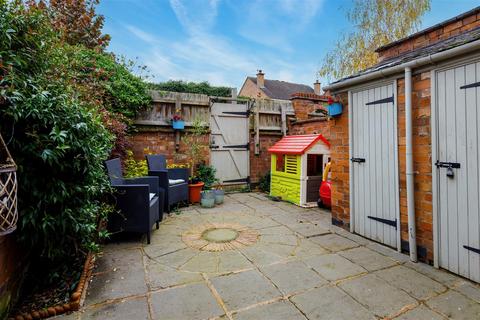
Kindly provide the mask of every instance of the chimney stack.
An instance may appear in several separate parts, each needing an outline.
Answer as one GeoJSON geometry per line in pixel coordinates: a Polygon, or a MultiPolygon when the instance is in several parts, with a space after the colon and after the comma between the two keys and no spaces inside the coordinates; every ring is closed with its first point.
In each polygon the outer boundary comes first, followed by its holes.
{"type": "Polygon", "coordinates": [[[321,84],[318,80],[318,78],[314,84],[314,93],[318,95],[321,95],[321,84]]]}
{"type": "Polygon", "coordinates": [[[261,69],[259,70],[258,71],[256,75],[257,79],[257,85],[258,87],[263,89],[264,88],[265,88],[264,78],[264,74],[261,69]]]}

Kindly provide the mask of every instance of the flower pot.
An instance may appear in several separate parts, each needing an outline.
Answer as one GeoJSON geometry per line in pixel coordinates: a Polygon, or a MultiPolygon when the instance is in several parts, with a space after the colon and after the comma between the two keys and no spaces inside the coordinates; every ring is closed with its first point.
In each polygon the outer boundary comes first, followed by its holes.
{"type": "Polygon", "coordinates": [[[342,114],[343,105],[339,102],[333,102],[332,104],[328,105],[328,115],[331,116],[338,116],[342,114]]]}
{"type": "Polygon", "coordinates": [[[201,206],[205,208],[211,208],[215,206],[215,198],[202,198],[201,201],[201,206]]]}
{"type": "Polygon", "coordinates": [[[201,199],[211,199],[215,200],[215,194],[213,190],[205,190],[201,192],[201,199]]]}
{"type": "Polygon", "coordinates": [[[203,181],[198,183],[194,184],[190,184],[188,185],[189,189],[189,199],[190,203],[199,203],[201,198],[201,191],[204,185],[203,181]]]}
{"type": "Polygon", "coordinates": [[[172,121],[172,125],[173,129],[179,130],[183,130],[185,126],[185,122],[182,120],[178,120],[176,121],[172,121]]]}
{"type": "Polygon", "coordinates": [[[222,204],[224,201],[224,197],[225,193],[224,190],[214,190],[215,198],[215,204],[222,204]]]}

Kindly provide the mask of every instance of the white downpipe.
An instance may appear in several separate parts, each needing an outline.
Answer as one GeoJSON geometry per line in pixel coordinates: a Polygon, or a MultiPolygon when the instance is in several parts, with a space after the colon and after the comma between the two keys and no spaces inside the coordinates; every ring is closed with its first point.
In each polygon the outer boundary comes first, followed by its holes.
{"type": "Polygon", "coordinates": [[[405,67],[405,100],[406,134],[406,178],[407,200],[408,226],[410,260],[417,263],[416,227],[415,216],[414,186],[413,156],[412,145],[412,71],[410,67],[405,67]]]}

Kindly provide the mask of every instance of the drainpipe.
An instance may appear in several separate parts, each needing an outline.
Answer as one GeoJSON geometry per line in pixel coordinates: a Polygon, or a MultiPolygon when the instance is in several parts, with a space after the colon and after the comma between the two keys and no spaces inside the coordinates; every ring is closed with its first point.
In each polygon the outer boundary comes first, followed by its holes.
{"type": "Polygon", "coordinates": [[[406,134],[406,178],[407,200],[408,224],[409,246],[410,260],[417,263],[416,227],[415,216],[414,186],[413,156],[412,145],[412,71],[410,67],[405,67],[405,100],[406,134]]]}

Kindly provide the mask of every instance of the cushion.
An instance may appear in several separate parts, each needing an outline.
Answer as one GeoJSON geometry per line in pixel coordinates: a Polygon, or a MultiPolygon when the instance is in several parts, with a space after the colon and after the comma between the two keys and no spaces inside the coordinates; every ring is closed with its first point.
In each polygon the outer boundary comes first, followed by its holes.
{"type": "Polygon", "coordinates": [[[183,183],[186,181],[182,179],[169,179],[169,185],[173,185],[183,183]]]}
{"type": "Polygon", "coordinates": [[[150,201],[157,195],[155,193],[149,193],[149,199],[150,201]]]}

